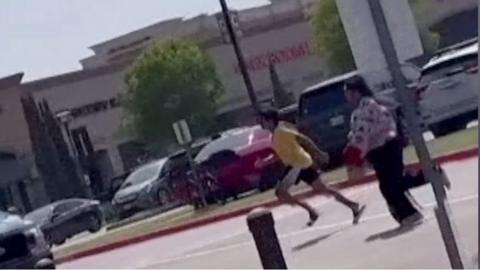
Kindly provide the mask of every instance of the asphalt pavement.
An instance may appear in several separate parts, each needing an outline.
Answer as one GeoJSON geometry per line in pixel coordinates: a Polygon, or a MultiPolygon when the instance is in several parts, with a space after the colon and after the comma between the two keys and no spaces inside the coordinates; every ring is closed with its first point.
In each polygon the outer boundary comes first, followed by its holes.
{"type": "MultiPolygon", "coordinates": [[[[308,215],[300,209],[287,206],[280,206],[272,209],[276,223],[276,227],[288,268],[449,268],[449,263],[433,211],[435,200],[430,185],[411,191],[427,219],[423,224],[410,231],[398,231],[395,223],[389,215],[376,183],[373,183],[342,191],[345,195],[368,205],[364,217],[358,226],[351,225],[351,214],[348,209],[329,198],[318,196],[307,200],[321,212],[318,222],[308,229],[305,225],[308,215]]],[[[57,268],[202,268],[217,269],[240,268],[262,268],[253,240],[246,225],[245,215],[186,231],[170,235],[61,264],[57,268]]],[[[449,197],[450,207],[467,267],[477,267],[475,260],[478,259],[478,159],[472,159],[461,162],[456,162],[443,165],[453,184],[449,197]]]]}

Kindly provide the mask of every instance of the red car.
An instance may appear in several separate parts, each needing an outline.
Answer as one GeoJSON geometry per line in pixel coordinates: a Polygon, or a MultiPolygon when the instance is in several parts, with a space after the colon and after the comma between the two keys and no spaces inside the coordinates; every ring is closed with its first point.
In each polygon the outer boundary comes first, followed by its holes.
{"type": "Polygon", "coordinates": [[[270,163],[262,164],[260,168],[255,166],[256,161],[263,159],[273,153],[271,146],[271,133],[263,129],[259,126],[254,126],[234,129],[224,132],[219,137],[208,144],[199,152],[195,159],[197,163],[207,166],[217,179],[217,183],[226,196],[236,198],[241,193],[255,189],[263,191],[274,186],[278,180],[278,173],[282,171],[280,162],[274,158],[270,163]]]}

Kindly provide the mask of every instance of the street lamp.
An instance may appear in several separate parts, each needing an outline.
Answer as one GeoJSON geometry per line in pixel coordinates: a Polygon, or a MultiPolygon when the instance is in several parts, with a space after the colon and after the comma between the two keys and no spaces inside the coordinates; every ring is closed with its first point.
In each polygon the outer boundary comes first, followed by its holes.
{"type": "Polygon", "coordinates": [[[74,119],[70,110],[64,110],[59,112],[55,115],[56,118],[63,128],[67,138],[68,142],[69,150],[73,157],[76,157],[76,153],[75,149],[71,135],[69,127],[69,123],[74,119]]]}

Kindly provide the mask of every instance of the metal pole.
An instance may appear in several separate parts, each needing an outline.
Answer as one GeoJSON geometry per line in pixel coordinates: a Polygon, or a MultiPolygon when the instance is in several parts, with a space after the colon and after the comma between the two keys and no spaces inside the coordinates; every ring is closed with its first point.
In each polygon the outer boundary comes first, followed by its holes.
{"type": "Polygon", "coordinates": [[[441,181],[441,173],[434,169],[434,165],[422,135],[422,131],[418,120],[417,120],[413,95],[413,91],[409,91],[407,87],[407,82],[402,72],[394,45],[380,1],[381,0],[368,0],[373,19],[379,38],[380,44],[384,53],[394,84],[401,102],[402,102],[411,138],[418,156],[425,176],[432,185],[437,203],[436,215],[441,233],[450,262],[452,269],[463,269],[464,265],[462,261],[459,247],[456,241],[454,226],[449,217],[449,208],[447,203],[445,190],[441,181]]]}
{"type": "Polygon", "coordinates": [[[287,269],[287,267],[274,225],[274,219],[270,210],[263,208],[259,208],[252,211],[247,217],[247,223],[250,231],[253,237],[264,269],[287,269]]]}
{"type": "Polygon", "coordinates": [[[193,176],[194,178],[194,182],[198,185],[201,199],[202,201],[203,206],[206,206],[207,204],[205,196],[205,192],[204,187],[202,181],[199,176],[198,173],[195,162],[194,161],[191,152],[190,142],[185,145],[186,154],[191,167],[193,176]]]}
{"type": "Polygon", "coordinates": [[[246,66],[243,54],[239,45],[237,37],[234,31],[230,16],[229,11],[226,0],[220,0],[222,11],[229,36],[235,51],[236,56],[238,61],[240,70],[247,90],[248,95],[255,112],[258,112],[260,108],[258,102],[256,94],[250,77],[246,66]]]}

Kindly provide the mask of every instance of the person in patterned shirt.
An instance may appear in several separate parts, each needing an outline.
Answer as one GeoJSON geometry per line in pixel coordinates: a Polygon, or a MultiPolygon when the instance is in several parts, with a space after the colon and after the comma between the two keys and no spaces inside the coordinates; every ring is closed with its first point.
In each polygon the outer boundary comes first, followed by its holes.
{"type": "Polygon", "coordinates": [[[416,175],[411,175],[405,172],[403,160],[403,148],[404,144],[397,129],[398,125],[393,115],[387,108],[376,101],[372,92],[361,77],[355,77],[345,82],[345,97],[348,103],[355,108],[351,116],[350,132],[348,136],[348,144],[344,151],[345,162],[350,165],[359,166],[367,160],[373,167],[379,181],[379,187],[393,217],[401,225],[415,225],[421,223],[423,217],[412,202],[407,190],[426,184],[422,171],[416,175]]]}

